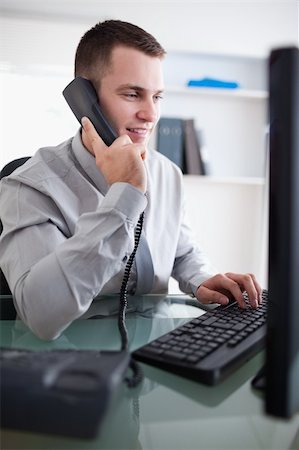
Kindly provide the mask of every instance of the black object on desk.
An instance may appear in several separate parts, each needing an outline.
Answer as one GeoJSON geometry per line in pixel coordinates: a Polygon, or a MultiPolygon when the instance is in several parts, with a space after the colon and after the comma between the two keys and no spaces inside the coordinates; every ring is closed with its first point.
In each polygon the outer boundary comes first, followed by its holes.
{"type": "Polygon", "coordinates": [[[128,367],[130,359],[129,353],[125,351],[71,350],[47,350],[37,352],[3,347],[0,351],[1,373],[1,427],[82,438],[92,438],[96,436],[109,408],[121,385],[128,367]]]}
{"type": "MultiPolygon", "coordinates": [[[[215,385],[231,374],[251,357],[263,348],[265,343],[267,302],[268,292],[263,290],[263,304],[257,310],[250,307],[242,310],[235,301],[226,306],[218,307],[172,331],[136,350],[133,354],[135,358],[143,362],[208,385],[215,385]]],[[[247,294],[243,297],[248,299],[247,294]]]]}

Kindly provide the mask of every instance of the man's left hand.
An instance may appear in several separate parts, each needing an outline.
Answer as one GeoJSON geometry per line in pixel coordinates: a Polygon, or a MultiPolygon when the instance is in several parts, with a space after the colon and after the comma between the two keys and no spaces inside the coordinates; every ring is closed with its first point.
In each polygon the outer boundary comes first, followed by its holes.
{"type": "Polygon", "coordinates": [[[217,303],[223,305],[228,304],[229,300],[233,298],[236,300],[241,308],[246,308],[246,303],[243,297],[243,291],[247,292],[250,304],[253,308],[257,308],[261,304],[262,298],[262,290],[254,275],[252,274],[238,274],[229,272],[224,274],[218,274],[208,279],[199,286],[196,293],[197,299],[203,304],[208,304],[217,303]]]}

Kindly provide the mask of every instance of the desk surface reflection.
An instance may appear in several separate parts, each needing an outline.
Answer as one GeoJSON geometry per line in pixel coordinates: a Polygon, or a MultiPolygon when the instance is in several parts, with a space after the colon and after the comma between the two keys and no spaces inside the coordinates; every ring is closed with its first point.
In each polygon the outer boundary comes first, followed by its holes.
{"type": "MultiPolygon", "coordinates": [[[[252,390],[250,384],[252,378],[263,363],[263,352],[249,361],[224,382],[215,387],[208,387],[149,366],[142,365],[145,376],[141,385],[131,391],[124,387],[121,397],[109,415],[106,426],[96,440],[79,440],[1,429],[1,448],[29,449],[145,449],[223,449],[299,449],[299,414],[289,421],[278,420],[263,415],[263,397],[252,390]]],[[[60,348],[116,350],[120,348],[120,338],[117,324],[118,296],[105,296],[97,298],[82,319],[75,321],[59,338],[52,342],[45,342],[38,339],[19,321],[1,320],[1,345],[39,350],[51,348],[60,348]]],[[[159,336],[173,329],[187,321],[204,313],[195,299],[182,295],[151,295],[129,297],[126,320],[130,349],[132,351],[159,336]]]]}

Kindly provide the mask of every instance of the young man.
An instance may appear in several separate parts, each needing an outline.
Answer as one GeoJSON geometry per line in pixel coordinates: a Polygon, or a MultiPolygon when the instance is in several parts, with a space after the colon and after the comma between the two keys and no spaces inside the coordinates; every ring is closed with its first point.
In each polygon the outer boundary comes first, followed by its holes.
{"type": "Polygon", "coordinates": [[[202,303],[227,303],[230,296],[234,296],[240,305],[244,306],[242,291],[247,290],[252,307],[257,307],[260,301],[261,288],[252,274],[216,274],[211,270],[204,255],[194,244],[184,218],[182,176],[178,168],[159,153],[148,149],[148,140],[160,116],[160,104],[164,86],[161,65],[165,52],[153,36],[131,24],[119,21],[108,21],[98,24],[83,36],[76,52],[75,75],[91,80],[97,92],[103,112],[119,137],[107,148],[88,119],[82,119],[82,128],[74,137],[54,148],[42,148],[25,164],[2,182],[0,206],[3,229],[0,245],[0,264],[13,293],[18,316],[28,325],[35,334],[44,339],[54,339],[74,320],[87,311],[96,295],[119,292],[128,258],[134,248],[134,230],[141,214],[145,212],[142,243],[138,249],[128,288],[129,293],[166,293],[170,275],[176,277],[183,291],[194,294],[202,303]],[[140,256],[142,252],[146,256],[145,267],[140,256]]]}

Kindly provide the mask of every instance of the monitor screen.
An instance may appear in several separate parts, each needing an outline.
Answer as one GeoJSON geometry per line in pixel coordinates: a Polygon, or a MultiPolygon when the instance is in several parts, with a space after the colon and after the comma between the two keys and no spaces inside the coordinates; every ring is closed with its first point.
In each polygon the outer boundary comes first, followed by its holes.
{"type": "Polygon", "coordinates": [[[269,109],[270,133],[269,239],[269,278],[268,282],[269,296],[269,303],[267,325],[266,358],[266,389],[265,400],[266,412],[272,415],[280,417],[289,417],[299,410],[299,50],[295,47],[291,47],[272,50],[269,60],[269,109]]]}

